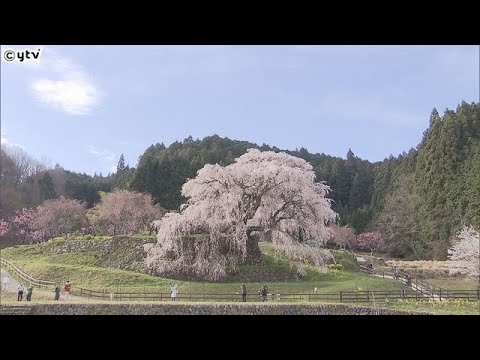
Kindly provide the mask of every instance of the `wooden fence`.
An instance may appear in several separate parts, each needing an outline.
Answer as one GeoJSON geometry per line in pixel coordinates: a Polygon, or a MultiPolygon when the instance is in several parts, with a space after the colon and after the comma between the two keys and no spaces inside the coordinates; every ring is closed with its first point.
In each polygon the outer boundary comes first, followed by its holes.
{"type": "MultiPolygon", "coordinates": [[[[416,289],[424,289],[416,291],[412,289],[388,291],[341,291],[337,293],[324,294],[320,293],[269,293],[265,300],[258,294],[247,294],[247,302],[259,302],[263,300],[267,302],[283,302],[287,303],[304,302],[329,302],[356,303],[383,302],[393,300],[406,299],[423,300],[431,296],[439,296],[441,300],[460,299],[471,301],[480,301],[480,289],[474,290],[449,290],[434,286],[423,281],[415,279],[415,283],[421,286],[416,289]],[[431,289],[426,288],[430,285],[431,289]]],[[[172,301],[170,293],[143,290],[135,292],[107,290],[92,290],[79,287],[72,287],[71,294],[79,297],[115,301],[172,301]]],[[[179,292],[175,301],[202,302],[242,302],[242,295],[238,293],[185,293],[179,292]]],[[[22,280],[35,286],[53,290],[56,282],[36,279],[29,275],[9,261],[2,258],[0,264],[8,268],[22,280]]],[[[392,275],[388,272],[383,272],[381,276],[392,275]]],[[[375,272],[367,268],[367,272],[371,273],[375,272]]]]}
{"type": "Polygon", "coordinates": [[[28,284],[31,284],[37,287],[44,288],[51,288],[55,286],[55,282],[51,281],[44,280],[40,280],[33,277],[26,273],[22,270],[16,266],[14,264],[3,258],[2,259],[1,257],[0,262],[3,267],[8,268],[15,274],[23,281],[28,284]]]}

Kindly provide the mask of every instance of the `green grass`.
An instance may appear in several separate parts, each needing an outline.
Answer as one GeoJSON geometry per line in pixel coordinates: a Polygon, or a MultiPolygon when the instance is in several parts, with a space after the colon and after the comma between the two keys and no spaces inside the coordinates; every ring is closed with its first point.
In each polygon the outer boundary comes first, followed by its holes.
{"type": "Polygon", "coordinates": [[[476,301],[455,300],[445,301],[439,301],[425,300],[421,301],[409,300],[399,300],[399,301],[383,304],[381,307],[398,310],[421,312],[438,315],[480,315],[480,302],[476,301]]]}
{"type": "Polygon", "coordinates": [[[51,238],[47,240],[47,243],[56,243],[65,241],[82,240],[108,240],[112,238],[112,236],[96,236],[94,239],[93,236],[87,235],[85,236],[71,236],[66,239],[63,237],[59,237],[51,238]]]}
{"type": "MultiPolygon", "coordinates": [[[[68,279],[74,286],[97,290],[108,289],[119,289],[135,291],[140,291],[145,288],[169,292],[170,285],[174,282],[178,284],[180,292],[207,293],[234,293],[240,290],[240,282],[226,282],[218,283],[178,281],[125,270],[100,268],[94,266],[53,263],[49,262],[52,258],[58,260],[59,255],[51,258],[29,261],[23,259],[16,262],[23,270],[37,278],[56,281],[63,284],[68,279]]],[[[361,273],[347,272],[339,272],[334,274],[330,273],[317,276],[316,280],[298,280],[259,282],[247,283],[248,294],[256,294],[259,288],[265,284],[272,290],[278,293],[312,293],[315,286],[320,293],[336,293],[340,291],[369,290],[398,290],[405,287],[402,283],[372,277],[361,273]]],[[[83,257],[81,263],[87,262],[87,258],[83,257]]]]}
{"type": "MultiPolygon", "coordinates": [[[[0,298],[0,304],[3,305],[23,305],[23,306],[39,304],[52,304],[65,303],[62,297],[59,301],[54,300],[54,292],[41,289],[34,288],[32,295],[32,300],[28,302],[26,300],[26,294],[25,292],[22,301],[17,301],[17,294],[14,292],[2,292],[0,298]]],[[[87,303],[95,303],[100,302],[95,300],[81,297],[72,297],[68,301],[68,303],[76,304],[87,303]]]]}
{"type": "MultiPolygon", "coordinates": [[[[82,240],[108,240],[112,239],[112,236],[97,236],[93,237],[93,235],[85,235],[83,236],[71,236],[66,239],[63,237],[59,237],[51,238],[46,241],[48,243],[56,243],[65,241],[82,240]]],[[[122,237],[126,237],[148,239],[156,239],[156,234],[150,235],[143,233],[142,234],[126,235],[119,235],[122,237]]]]}
{"type": "MultiPolygon", "coordinates": [[[[2,249],[2,257],[9,259],[30,275],[40,279],[56,281],[62,285],[68,279],[72,284],[74,289],[81,287],[94,290],[104,290],[113,292],[124,291],[140,292],[144,290],[151,291],[160,291],[168,294],[172,283],[178,283],[179,295],[190,293],[222,293],[235,294],[240,292],[240,283],[246,280],[249,299],[257,295],[258,289],[265,284],[269,287],[269,293],[300,293],[311,294],[316,286],[319,294],[336,294],[340,291],[364,291],[368,290],[397,291],[408,288],[401,282],[369,276],[358,271],[358,266],[350,252],[334,251],[335,261],[343,266],[341,271],[331,271],[321,274],[311,266],[307,266],[307,275],[299,278],[295,267],[284,255],[276,253],[272,244],[261,243],[260,247],[265,259],[261,264],[239,266],[237,277],[228,281],[214,283],[208,282],[176,280],[153,276],[140,272],[106,267],[118,263],[116,257],[129,252],[130,240],[125,243],[116,244],[117,248],[105,251],[101,250],[94,250],[70,252],[57,252],[59,245],[54,242],[32,245],[24,245],[2,249]],[[105,256],[111,257],[110,261],[105,261],[105,256]]],[[[447,302],[417,301],[401,301],[379,302],[377,306],[401,310],[439,314],[479,314],[479,303],[456,300],[447,302]]],[[[445,288],[458,289],[476,289],[478,283],[474,280],[467,280],[459,278],[428,279],[428,281],[445,288]]],[[[58,303],[53,300],[53,291],[34,288],[32,304],[41,303],[58,303]]],[[[89,299],[73,297],[68,303],[108,303],[108,300],[89,299]]],[[[1,303],[28,304],[27,302],[17,303],[15,293],[2,294],[1,303]]],[[[126,260],[138,260],[133,255],[126,260]]],[[[131,303],[144,303],[141,301],[127,301],[131,303]]],[[[309,302],[296,302],[304,304],[309,302]]]]}
{"type": "Polygon", "coordinates": [[[478,280],[473,279],[459,278],[454,277],[450,278],[442,278],[426,279],[424,280],[436,286],[439,286],[446,289],[459,290],[476,290],[479,288],[480,284],[478,280]]]}

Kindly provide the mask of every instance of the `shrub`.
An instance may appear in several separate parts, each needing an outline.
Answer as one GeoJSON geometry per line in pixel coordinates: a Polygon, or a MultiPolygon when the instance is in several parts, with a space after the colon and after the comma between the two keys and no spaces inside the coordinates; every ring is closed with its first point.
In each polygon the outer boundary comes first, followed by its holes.
{"type": "Polygon", "coordinates": [[[331,264],[328,266],[330,270],[338,270],[338,271],[342,270],[343,266],[342,264],[331,264]]]}

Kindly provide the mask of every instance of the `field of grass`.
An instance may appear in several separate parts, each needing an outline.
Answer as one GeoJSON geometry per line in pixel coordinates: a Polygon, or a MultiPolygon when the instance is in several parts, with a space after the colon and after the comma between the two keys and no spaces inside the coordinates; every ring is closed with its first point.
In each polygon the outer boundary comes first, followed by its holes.
{"type": "Polygon", "coordinates": [[[470,278],[465,278],[453,277],[451,278],[441,278],[425,279],[430,283],[437,286],[447,289],[458,290],[475,290],[479,288],[480,284],[478,280],[470,278]]]}
{"type": "Polygon", "coordinates": [[[121,291],[161,291],[169,294],[171,284],[178,283],[179,293],[236,293],[240,291],[240,283],[246,281],[248,294],[257,294],[258,289],[265,284],[269,287],[269,292],[273,291],[277,293],[313,293],[315,286],[319,293],[336,293],[340,291],[387,290],[399,290],[406,287],[401,283],[372,277],[357,271],[357,266],[353,257],[349,253],[335,252],[336,261],[344,266],[341,271],[331,271],[321,274],[312,267],[307,267],[307,275],[302,277],[298,276],[287,259],[281,257],[275,257],[270,244],[261,244],[261,249],[264,254],[264,262],[257,265],[243,265],[239,267],[239,276],[229,281],[213,283],[209,282],[175,280],[154,276],[139,272],[98,266],[99,257],[104,256],[98,251],[80,251],[60,253],[53,253],[44,249],[51,244],[38,244],[13,247],[2,250],[2,257],[9,259],[27,273],[39,279],[55,281],[62,284],[67,280],[71,281],[73,287],[80,287],[93,290],[121,291]]]}
{"type": "Polygon", "coordinates": [[[389,271],[395,266],[400,269],[407,271],[414,276],[425,279],[430,278],[443,278],[448,277],[449,273],[449,267],[447,261],[439,261],[417,260],[413,261],[397,260],[391,260],[386,260],[386,265],[384,269],[389,271]]]}
{"type": "MultiPolygon", "coordinates": [[[[408,300],[393,301],[377,303],[377,308],[381,308],[437,315],[480,315],[480,303],[478,302],[460,300],[442,301],[442,302],[427,300],[420,301],[408,300]]],[[[112,300],[103,300],[82,298],[73,296],[68,301],[62,298],[58,301],[53,300],[53,292],[38,290],[34,290],[32,301],[28,302],[24,301],[18,302],[15,293],[1,293],[0,304],[7,305],[18,305],[23,306],[41,304],[56,304],[68,302],[68,304],[77,304],[90,303],[94,304],[107,303],[112,303],[112,300]]],[[[267,306],[287,303],[270,302],[264,303],[248,301],[247,305],[256,304],[260,304],[267,306]]],[[[152,301],[121,301],[122,304],[139,304],[152,303],[152,301]]],[[[296,305],[302,305],[315,304],[315,302],[299,301],[294,303],[296,305]]],[[[191,305],[191,302],[177,301],[174,305],[191,305]]],[[[373,307],[373,303],[360,303],[356,305],[373,307]]],[[[197,301],[195,305],[206,304],[210,304],[213,302],[197,301]]],[[[228,302],[220,301],[215,301],[216,304],[228,304],[228,302]]],[[[162,302],[167,305],[172,304],[168,299],[162,302]]],[[[236,304],[241,306],[244,304],[238,302],[236,304]]],[[[350,303],[349,305],[355,306],[356,304],[350,303]]],[[[333,304],[339,302],[330,302],[333,304]]]]}
{"type": "Polygon", "coordinates": [[[475,290],[479,288],[480,282],[474,278],[468,278],[461,276],[449,276],[449,266],[447,261],[415,260],[410,261],[387,258],[389,259],[384,259],[365,256],[370,259],[377,260],[378,265],[376,266],[377,272],[386,271],[391,272],[391,269],[395,266],[400,269],[406,271],[415,278],[421,279],[433,285],[452,290],[475,290]],[[380,265],[383,260],[384,264],[380,265]]]}
{"type": "Polygon", "coordinates": [[[22,301],[17,301],[17,292],[1,292],[0,299],[0,304],[5,305],[19,305],[23,306],[39,304],[55,304],[68,302],[70,304],[97,303],[103,303],[112,302],[108,300],[99,301],[95,299],[88,299],[90,298],[71,296],[71,299],[66,300],[61,296],[59,301],[54,300],[54,292],[43,289],[34,288],[31,301],[26,301],[26,294],[24,294],[22,301]]]}
{"type": "Polygon", "coordinates": [[[480,315],[480,302],[476,301],[455,300],[445,301],[438,301],[426,300],[422,301],[408,300],[399,300],[399,301],[382,304],[381,307],[392,309],[428,313],[438,315],[480,315]]]}
{"type": "MultiPolygon", "coordinates": [[[[240,283],[246,282],[249,296],[249,303],[256,298],[258,289],[264,285],[269,286],[269,293],[279,293],[312,294],[316,287],[319,294],[337,294],[341,291],[389,290],[396,291],[408,288],[401,282],[369,276],[358,271],[358,265],[350,252],[334,251],[336,262],[342,265],[342,270],[330,270],[320,273],[313,266],[306,266],[306,275],[299,276],[295,265],[282,255],[277,253],[271,244],[261,243],[260,247],[264,257],[262,263],[254,265],[241,265],[228,281],[218,282],[184,281],[152,276],[148,274],[123,268],[127,262],[139,260],[134,253],[142,239],[133,239],[114,244],[115,248],[105,247],[107,239],[97,239],[99,247],[87,247],[69,252],[70,247],[61,247],[69,241],[76,242],[83,239],[55,239],[47,243],[12,247],[2,250],[2,256],[12,261],[27,273],[39,279],[55,281],[62,285],[67,279],[72,283],[74,291],[79,288],[112,292],[136,292],[149,291],[162,292],[168,296],[172,284],[177,283],[180,294],[240,294],[240,283]]],[[[378,299],[377,306],[401,310],[439,314],[480,314],[479,302],[470,302],[459,300],[443,302],[404,300],[384,302],[384,299],[378,299]]],[[[479,283],[473,279],[436,277],[427,281],[448,289],[476,289],[479,283]]],[[[31,304],[55,303],[53,291],[35,288],[31,304]]],[[[2,304],[30,304],[26,302],[16,302],[16,293],[2,293],[0,300],[2,304]]],[[[87,299],[73,296],[68,302],[73,304],[78,303],[107,303],[111,300],[87,299]]],[[[401,264],[410,268],[435,267],[431,262],[402,262],[401,264]]],[[[144,301],[124,301],[130,303],[141,303],[144,301]]],[[[308,304],[304,301],[295,304],[308,304]]],[[[372,306],[372,303],[359,305],[372,306]]],[[[378,261],[377,266],[383,265],[378,261]]],[[[391,260],[387,260],[391,266],[391,260]]],[[[66,301],[61,298],[60,302],[66,301]]]]}

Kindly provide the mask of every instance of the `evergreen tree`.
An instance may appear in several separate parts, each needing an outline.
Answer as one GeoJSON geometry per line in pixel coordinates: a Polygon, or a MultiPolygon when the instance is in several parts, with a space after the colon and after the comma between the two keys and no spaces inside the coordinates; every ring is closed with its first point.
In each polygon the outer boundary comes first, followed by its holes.
{"type": "Polygon", "coordinates": [[[54,186],[52,178],[49,172],[45,172],[43,176],[38,182],[40,197],[40,202],[44,202],[46,200],[53,199],[57,197],[54,186]]]}
{"type": "Polygon", "coordinates": [[[125,161],[123,153],[122,153],[119,160],[117,167],[117,173],[123,173],[125,170],[125,161]]]}

